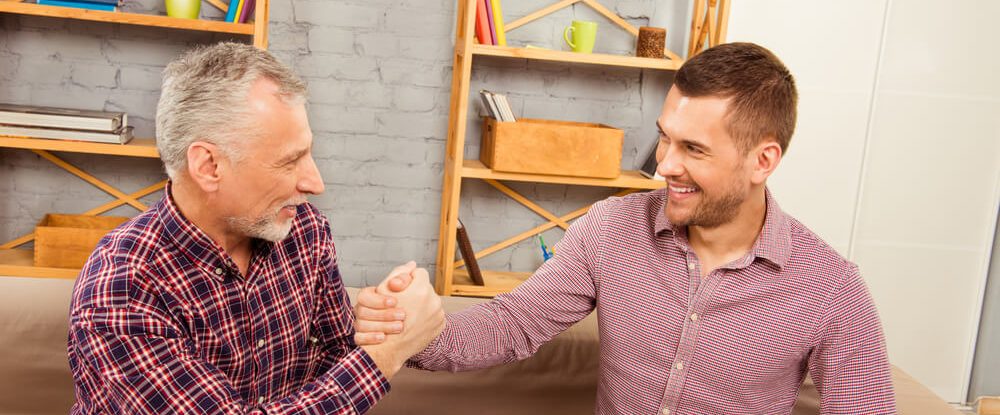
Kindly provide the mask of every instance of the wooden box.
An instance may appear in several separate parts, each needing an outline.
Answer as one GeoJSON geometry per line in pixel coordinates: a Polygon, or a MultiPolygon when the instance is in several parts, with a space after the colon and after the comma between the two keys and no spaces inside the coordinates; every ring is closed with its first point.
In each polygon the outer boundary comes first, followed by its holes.
{"type": "Polygon", "coordinates": [[[124,217],[75,215],[56,214],[47,214],[36,227],[34,246],[34,263],[35,267],[81,268],[84,264],[102,237],[110,231],[129,219],[124,217]]]}
{"type": "Polygon", "coordinates": [[[500,122],[487,117],[484,124],[480,155],[480,160],[487,166],[496,171],[505,172],[600,178],[615,178],[619,176],[624,131],[600,124],[530,119],[521,119],[516,122],[500,122]]]}

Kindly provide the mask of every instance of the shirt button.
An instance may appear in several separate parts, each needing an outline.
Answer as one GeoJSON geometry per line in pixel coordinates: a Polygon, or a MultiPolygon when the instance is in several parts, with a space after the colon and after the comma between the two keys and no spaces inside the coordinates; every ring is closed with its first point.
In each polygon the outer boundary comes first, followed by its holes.
{"type": "Polygon", "coordinates": [[[689,271],[690,270],[694,270],[696,267],[695,263],[692,262],[688,264],[689,271]]]}
{"type": "Polygon", "coordinates": [[[690,317],[691,321],[695,322],[698,320],[699,316],[697,313],[692,313],[690,317]]]}
{"type": "Polygon", "coordinates": [[[265,398],[262,396],[258,398],[257,402],[258,404],[262,404],[264,402],[265,398]]]}
{"type": "Polygon", "coordinates": [[[670,410],[667,408],[663,408],[661,412],[662,414],[663,415],[668,415],[670,414],[670,410]]]}
{"type": "Polygon", "coordinates": [[[214,271],[215,275],[222,275],[224,271],[222,268],[216,268],[214,271]]]}
{"type": "Polygon", "coordinates": [[[684,365],[683,364],[682,362],[677,362],[675,366],[677,370],[683,370],[684,365]]]}
{"type": "Polygon", "coordinates": [[[263,347],[265,344],[265,340],[263,339],[259,339],[257,343],[257,347],[263,347]]]}

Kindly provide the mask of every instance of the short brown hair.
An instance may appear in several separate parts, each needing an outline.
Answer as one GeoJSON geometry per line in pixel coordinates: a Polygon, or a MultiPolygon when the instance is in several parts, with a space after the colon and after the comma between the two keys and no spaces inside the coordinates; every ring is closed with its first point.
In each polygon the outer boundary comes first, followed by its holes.
{"type": "Polygon", "coordinates": [[[731,99],[726,121],[726,126],[737,147],[745,152],[749,150],[767,137],[773,137],[781,147],[782,153],[786,152],[796,124],[797,91],[792,75],[780,60],[768,49],[752,43],[727,43],[707,49],[684,63],[674,76],[674,84],[682,95],[690,97],[710,96],[731,99]]]}

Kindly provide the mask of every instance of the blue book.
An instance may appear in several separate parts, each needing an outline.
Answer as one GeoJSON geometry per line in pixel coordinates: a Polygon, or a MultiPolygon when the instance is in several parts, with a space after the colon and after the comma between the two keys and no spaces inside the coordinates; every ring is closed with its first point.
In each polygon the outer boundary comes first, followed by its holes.
{"type": "Polygon", "coordinates": [[[239,0],[230,0],[229,5],[227,9],[227,13],[225,18],[225,22],[235,22],[235,16],[237,8],[238,8],[239,0]]]}
{"type": "Polygon", "coordinates": [[[83,1],[63,0],[37,0],[37,4],[44,5],[78,8],[105,11],[116,11],[118,7],[114,4],[106,4],[83,1]]]}

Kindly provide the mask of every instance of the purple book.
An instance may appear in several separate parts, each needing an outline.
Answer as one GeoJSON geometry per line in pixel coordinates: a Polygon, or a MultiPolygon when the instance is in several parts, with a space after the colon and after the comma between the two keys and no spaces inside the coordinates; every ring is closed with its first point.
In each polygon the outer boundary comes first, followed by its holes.
{"type": "Polygon", "coordinates": [[[246,2],[238,20],[239,23],[247,23],[254,12],[256,0],[246,0],[246,2]]]}

